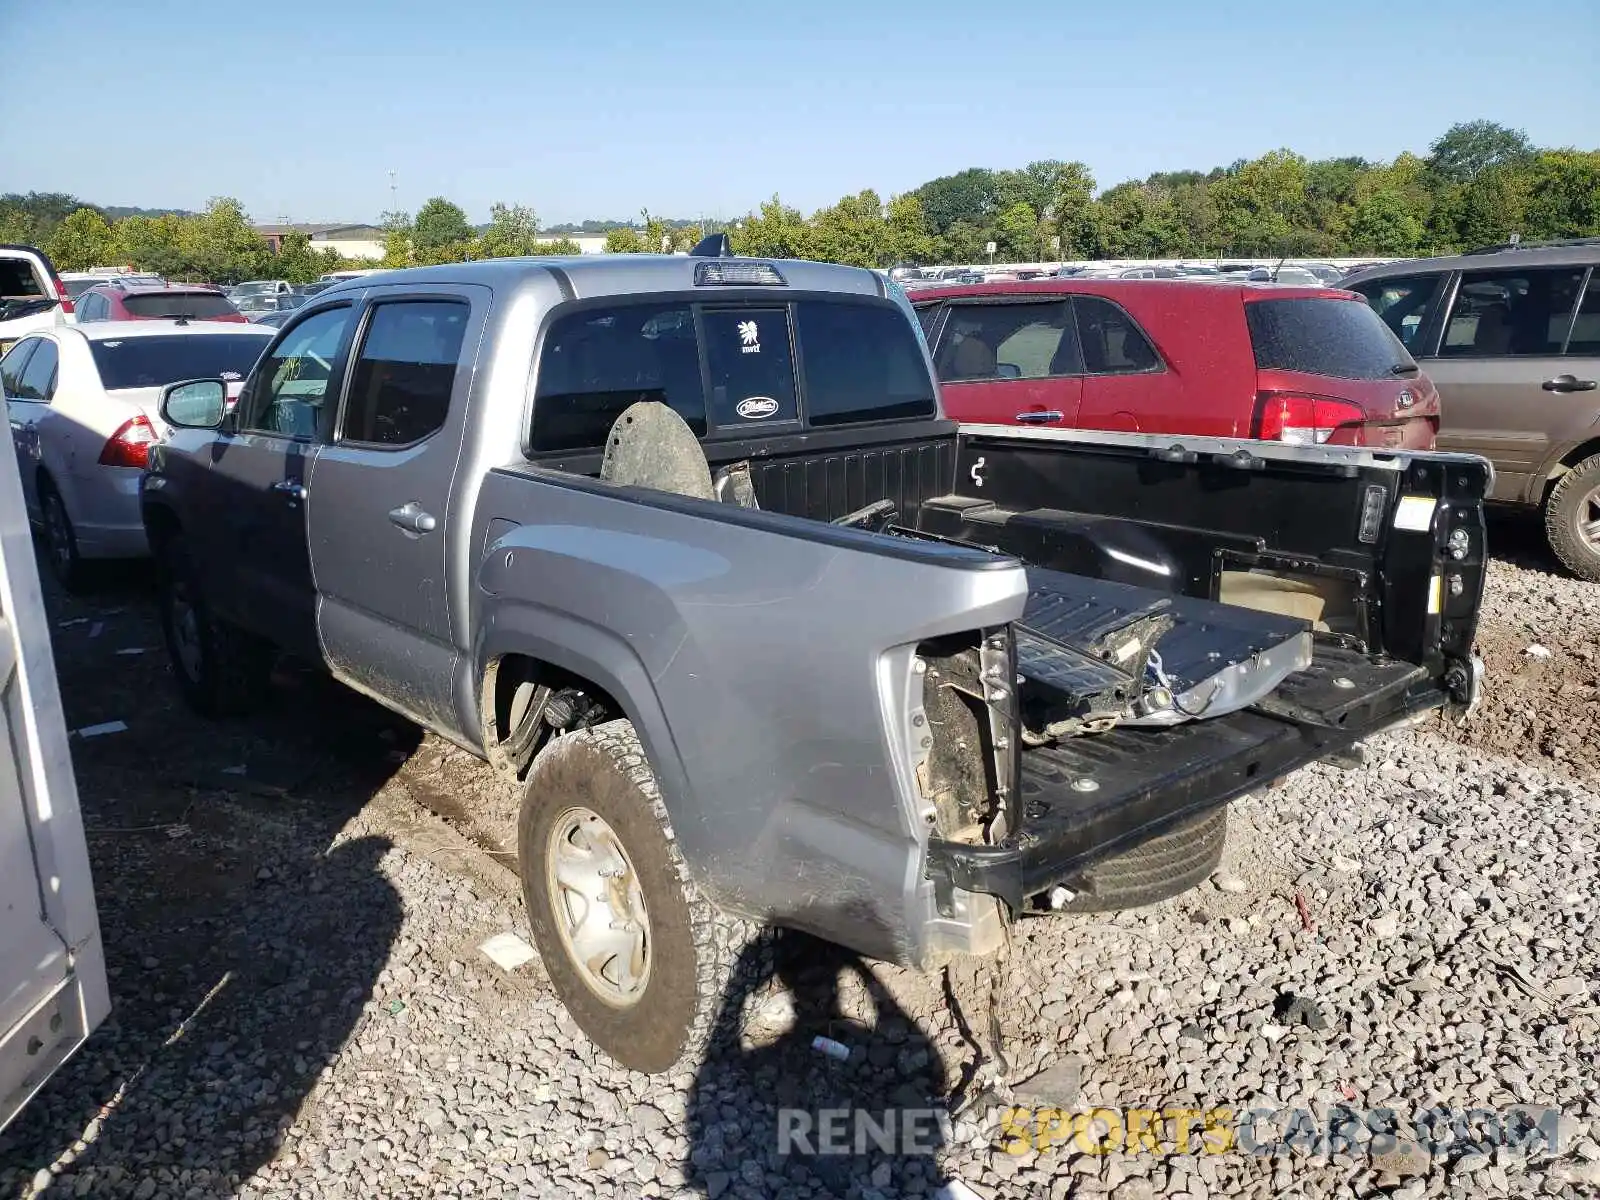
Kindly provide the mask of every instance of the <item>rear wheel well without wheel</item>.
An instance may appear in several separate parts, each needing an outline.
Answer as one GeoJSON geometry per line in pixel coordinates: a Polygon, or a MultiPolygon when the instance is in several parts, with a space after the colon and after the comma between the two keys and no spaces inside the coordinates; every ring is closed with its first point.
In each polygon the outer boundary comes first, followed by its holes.
{"type": "Polygon", "coordinates": [[[555,733],[585,728],[626,715],[608,691],[582,676],[528,655],[509,653],[491,660],[484,673],[480,696],[483,744],[489,762],[496,770],[519,779],[525,777],[535,755],[555,733]]]}

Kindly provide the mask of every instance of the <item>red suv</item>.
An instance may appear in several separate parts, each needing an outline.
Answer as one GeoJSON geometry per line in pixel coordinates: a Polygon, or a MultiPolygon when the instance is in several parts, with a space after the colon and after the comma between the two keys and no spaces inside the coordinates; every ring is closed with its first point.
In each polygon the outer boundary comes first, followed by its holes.
{"type": "Polygon", "coordinates": [[[248,323],[249,319],[242,313],[216,288],[177,285],[161,286],[123,286],[104,284],[85,291],[77,299],[77,318],[79,322],[138,320],[186,318],[190,320],[248,323]]]}
{"type": "Polygon", "coordinates": [[[1235,282],[1055,278],[1037,282],[1008,282],[918,289],[911,296],[928,337],[948,414],[962,422],[1042,425],[1113,431],[1257,438],[1287,442],[1433,449],[1439,422],[1439,395],[1397,338],[1356,294],[1334,289],[1235,282]]]}

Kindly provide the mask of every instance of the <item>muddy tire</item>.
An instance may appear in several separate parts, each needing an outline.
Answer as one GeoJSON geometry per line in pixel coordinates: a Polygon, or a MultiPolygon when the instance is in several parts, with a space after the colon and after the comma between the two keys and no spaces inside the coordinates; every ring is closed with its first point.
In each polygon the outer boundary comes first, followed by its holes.
{"type": "Polygon", "coordinates": [[[760,936],[757,924],[724,915],[697,891],[675,839],[657,784],[632,724],[618,720],[554,738],[537,757],[529,774],[518,823],[519,866],[533,938],[558,997],[590,1040],[624,1068],[657,1074],[703,1052],[741,954],[760,936]]]}
{"type": "Polygon", "coordinates": [[[1544,511],[1545,531],[1550,547],[1564,566],[1579,578],[1592,582],[1600,582],[1600,455],[1594,455],[1580,462],[1560,478],[1546,500],[1544,511]]]}
{"type": "Polygon", "coordinates": [[[88,566],[79,554],[75,529],[60,494],[47,479],[41,479],[38,498],[42,514],[44,548],[51,574],[64,590],[70,593],[82,592],[88,584],[88,566]]]}
{"type": "Polygon", "coordinates": [[[196,712],[213,717],[245,714],[259,704],[267,689],[275,656],[270,645],[214,616],[205,602],[185,539],[176,535],[162,549],[160,610],[163,632],[171,666],[185,700],[196,712]]]}
{"type": "Polygon", "coordinates": [[[1137,908],[1171,898],[1200,884],[1219,867],[1226,838],[1227,808],[1220,807],[1122,853],[1099,862],[1088,870],[1089,887],[1080,892],[1058,912],[1097,912],[1137,908]]]}

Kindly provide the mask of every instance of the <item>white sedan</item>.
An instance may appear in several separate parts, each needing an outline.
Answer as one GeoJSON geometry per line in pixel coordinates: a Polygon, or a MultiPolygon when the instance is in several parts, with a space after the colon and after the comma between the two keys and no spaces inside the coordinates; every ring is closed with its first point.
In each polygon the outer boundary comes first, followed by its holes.
{"type": "Polygon", "coordinates": [[[139,484],[150,446],[169,432],[157,411],[162,387],[192,378],[224,378],[234,395],[276,330],[241,324],[140,321],[61,326],[24,336],[0,360],[0,375],[29,518],[44,529],[50,569],[68,589],[82,584],[85,560],[142,557],[148,552],[139,506],[139,484]]]}

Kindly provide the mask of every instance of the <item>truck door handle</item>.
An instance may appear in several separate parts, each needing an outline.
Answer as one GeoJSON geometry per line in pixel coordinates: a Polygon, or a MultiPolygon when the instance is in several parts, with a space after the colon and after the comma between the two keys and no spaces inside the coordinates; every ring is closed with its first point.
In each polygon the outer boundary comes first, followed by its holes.
{"type": "Polygon", "coordinates": [[[281,494],[293,501],[304,501],[308,493],[304,485],[299,480],[283,480],[275,482],[270,485],[271,490],[281,494]]]}
{"type": "Polygon", "coordinates": [[[1064,420],[1064,412],[1057,410],[1035,410],[1016,414],[1015,419],[1018,423],[1031,424],[1038,424],[1060,422],[1064,420]]]}
{"type": "Polygon", "coordinates": [[[1597,381],[1590,379],[1579,379],[1570,374],[1562,374],[1543,382],[1542,387],[1545,391],[1567,393],[1591,391],[1597,389],[1597,381]]]}
{"type": "Polygon", "coordinates": [[[388,512],[389,521],[410,533],[423,534],[431,532],[436,528],[436,517],[422,510],[420,504],[414,501],[388,512]]]}

